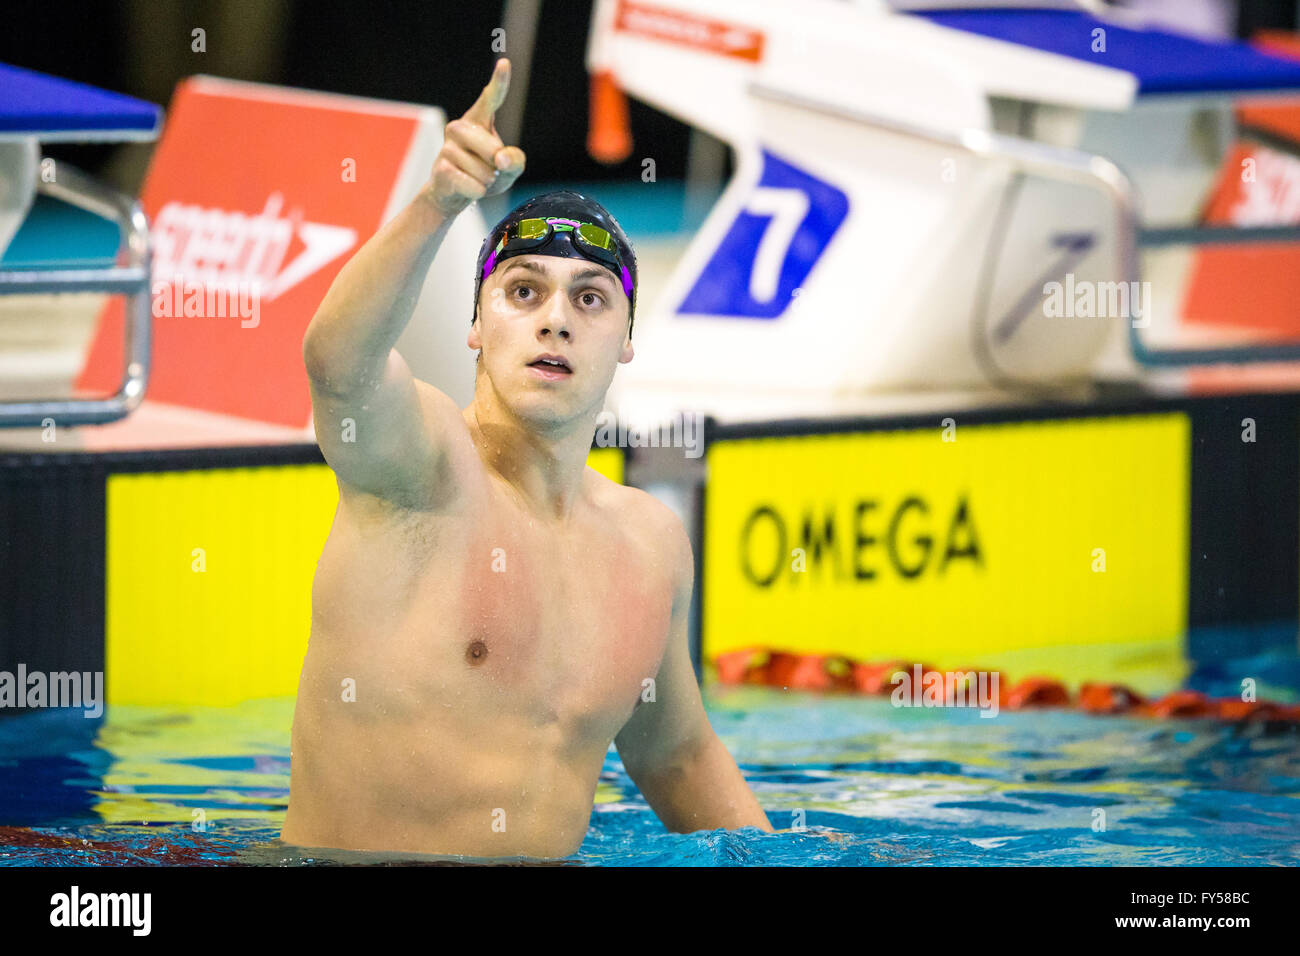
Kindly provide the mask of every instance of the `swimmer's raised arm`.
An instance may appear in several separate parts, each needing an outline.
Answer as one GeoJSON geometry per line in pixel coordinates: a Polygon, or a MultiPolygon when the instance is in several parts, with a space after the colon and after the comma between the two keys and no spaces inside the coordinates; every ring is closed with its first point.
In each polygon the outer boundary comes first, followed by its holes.
{"type": "Polygon", "coordinates": [[[368,240],[339,272],[304,335],[303,353],[312,393],[317,438],[327,460],[342,483],[371,494],[422,504],[438,494],[450,433],[462,423],[453,400],[426,383],[416,381],[394,346],[410,319],[432,261],[456,216],[476,200],[507,190],[524,170],[525,156],[518,147],[504,145],[494,130],[494,115],[505,99],[509,83],[509,61],[501,58],[480,97],[461,118],[448,123],[430,180],[413,200],[368,240]]]}
{"type": "Polygon", "coordinates": [[[729,752],[713,730],[704,708],[689,651],[688,622],[694,575],[694,560],[689,539],[679,519],[660,504],[664,540],[670,540],[675,586],[668,645],[654,682],[655,700],[641,702],[614,740],[624,767],[660,820],[670,832],[691,832],[705,829],[755,827],[770,833],[773,828],[729,752]]]}

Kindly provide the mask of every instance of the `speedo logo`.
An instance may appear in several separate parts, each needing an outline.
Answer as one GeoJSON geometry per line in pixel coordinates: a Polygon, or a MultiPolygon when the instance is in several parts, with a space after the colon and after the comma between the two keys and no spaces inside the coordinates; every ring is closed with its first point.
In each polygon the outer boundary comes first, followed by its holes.
{"type": "Polygon", "coordinates": [[[984,559],[970,503],[965,495],[937,502],[914,494],[894,501],[864,498],[785,512],[768,503],[755,506],[740,528],[739,554],[742,573],[751,584],[768,588],[782,581],[792,584],[806,578],[847,583],[867,583],[888,577],[913,580],[929,574],[942,576],[956,561],[981,569],[984,559]]]}
{"type": "Polygon", "coordinates": [[[159,211],[154,224],[155,248],[154,275],[166,280],[175,275],[209,286],[232,288],[259,282],[263,299],[271,302],[356,245],[357,235],[355,229],[305,221],[299,208],[282,216],[283,196],[278,192],[270,194],[260,214],[249,214],[170,201],[159,211]]]}

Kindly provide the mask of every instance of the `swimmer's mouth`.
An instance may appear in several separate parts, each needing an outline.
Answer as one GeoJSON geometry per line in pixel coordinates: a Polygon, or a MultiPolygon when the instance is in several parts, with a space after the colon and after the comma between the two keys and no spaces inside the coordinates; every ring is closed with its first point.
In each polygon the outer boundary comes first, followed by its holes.
{"type": "Polygon", "coordinates": [[[573,371],[567,360],[560,356],[556,355],[545,354],[530,362],[529,366],[549,373],[563,375],[572,374],[573,371]]]}

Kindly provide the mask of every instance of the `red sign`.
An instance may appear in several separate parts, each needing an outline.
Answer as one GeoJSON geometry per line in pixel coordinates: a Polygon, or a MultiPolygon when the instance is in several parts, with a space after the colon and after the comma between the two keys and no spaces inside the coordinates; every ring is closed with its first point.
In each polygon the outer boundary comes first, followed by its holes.
{"type": "MultiPolygon", "coordinates": [[[[1279,242],[1197,247],[1182,309],[1184,322],[1252,330],[1252,337],[1262,340],[1293,339],[1300,335],[1300,320],[1294,305],[1300,298],[1300,250],[1293,242],[1279,242]]],[[[1300,158],[1259,143],[1242,141],[1229,150],[1202,219],[1206,225],[1242,227],[1300,225],[1300,158]]],[[[1289,142],[1300,142],[1300,103],[1291,99],[1282,101],[1248,100],[1237,109],[1237,121],[1243,129],[1257,129],[1289,142]]],[[[1256,44],[1274,55],[1300,57],[1300,39],[1294,34],[1271,34],[1256,38],[1256,44]]]]}
{"type": "MultiPolygon", "coordinates": [[[[303,333],[336,274],[353,251],[381,226],[404,161],[430,111],[417,107],[198,77],[179,84],[141,196],[155,243],[152,302],[155,336],[147,399],[303,429],[310,423],[310,399],[301,351],[303,333]]],[[[122,367],[123,303],[118,296],[106,308],[77,386],[84,390],[110,394],[119,387],[122,367]]]]}
{"type": "MultiPolygon", "coordinates": [[[[1300,249],[1292,242],[1258,243],[1241,246],[1230,245],[1197,247],[1182,309],[1183,322],[1253,330],[1260,340],[1294,339],[1300,335],[1300,320],[1294,304],[1300,300],[1300,249]]],[[[1207,225],[1240,227],[1300,225],[1300,159],[1259,144],[1237,143],[1223,162],[1218,182],[1203,217],[1207,225]]]]}

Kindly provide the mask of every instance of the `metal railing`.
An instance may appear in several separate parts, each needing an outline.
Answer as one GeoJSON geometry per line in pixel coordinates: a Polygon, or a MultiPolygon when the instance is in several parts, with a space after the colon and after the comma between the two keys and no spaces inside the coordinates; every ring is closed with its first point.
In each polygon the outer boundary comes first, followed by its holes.
{"type": "Polygon", "coordinates": [[[0,269],[0,295],[93,292],[125,295],[125,365],[122,383],[117,393],[109,398],[83,399],[10,400],[0,403],[0,428],[40,426],[50,419],[59,425],[101,424],[124,418],[141,403],[147,385],[150,366],[152,327],[150,285],[152,252],[146,217],[139,203],[100,184],[83,173],[60,162],[56,182],[38,181],[38,192],[115,222],[122,236],[118,255],[125,254],[124,264],[93,268],[0,269]]]}

